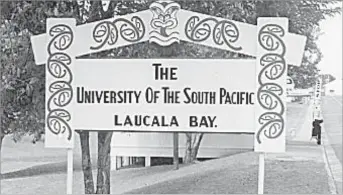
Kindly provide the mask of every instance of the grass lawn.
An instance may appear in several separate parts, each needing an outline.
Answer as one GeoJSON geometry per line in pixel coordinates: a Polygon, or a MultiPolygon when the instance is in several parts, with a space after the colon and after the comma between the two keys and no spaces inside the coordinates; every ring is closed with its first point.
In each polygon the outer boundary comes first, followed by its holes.
{"type": "MultiPolygon", "coordinates": [[[[231,165],[218,170],[201,172],[178,179],[168,181],[127,192],[129,194],[212,194],[257,194],[257,188],[258,168],[257,164],[250,165],[248,164],[231,165]]],[[[265,194],[330,194],[328,184],[322,180],[327,177],[325,170],[323,170],[322,164],[310,162],[302,161],[288,162],[290,161],[267,161],[265,167],[266,171],[265,186],[265,194]]]]}

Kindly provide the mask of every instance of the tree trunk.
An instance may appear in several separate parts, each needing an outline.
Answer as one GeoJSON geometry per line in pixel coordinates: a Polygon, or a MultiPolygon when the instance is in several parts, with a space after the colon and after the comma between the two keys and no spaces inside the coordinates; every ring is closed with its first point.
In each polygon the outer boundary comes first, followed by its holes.
{"type": "Polygon", "coordinates": [[[191,158],[192,148],[192,133],[186,133],[186,149],[184,158],[183,163],[187,164],[192,162],[191,158]]]}
{"type": "MultiPolygon", "coordinates": [[[[8,119],[7,121],[4,115],[5,115],[5,114],[3,110],[3,108],[0,102],[0,155],[1,157],[2,146],[2,142],[6,134],[4,133],[6,132],[5,129],[8,129],[9,124],[8,119]]],[[[1,83],[0,81],[0,85],[1,87],[1,83]]]]}
{"type": "Polygon", "coordinates": [[[97,185],[96,194],[110,194],[110,157],[111,143],[112,135],[113,133],[109,131],[99,131],[98,134],[98,164],[97,181],[97,185]]]}
{"type": "Polygon", "coordinates": [[[197,159],[197,155],[199,150],[200,144],[202,140],[204,133],[199,133],[197,137],[196,136],[195,141],[193,145],[192,155],[192,159],[193,161],[197,159]]]}
{"type": "MultiPolygon", "coordinates": [[[[3,139],[5,136],[2,132],[1,128],[0,131],[0,157],[1,159],[1,155],[2,143],[3,139]]],[[[0,182],[0,190],[1,188],[1,180],[0,182]]],[[[3,177],[1,176],[0,176],[1,179],[3,177]]],[[[1,164],[0,166],[1,168],[1,164]]]]}
{"type": "Polygon", "coordinates": [[[0,118],[1,116],[0,121],[1,121],[0,128],[0,157],[1,155],[2,147],[2,143],[5,136],[6,136],[5,129],[8,129],[9,128],[9,124],[11,124],[7,121],[6,121],[3,115],[3,110],[2,112],[3,108],[2,110],[1,106],[0,104],[0,118]]]}
{"type": "Polygon", "coordinates": [[[92,166],[90,154],[89,139],[89,131],[81,131],[77,133],[79,133],[81,145],[82,157],[82,169],[84,177],[85,194],[94,194],[94,184],[92,172],[92,166]]]}
{"type": "Polygon", "coordinates": [[[204,134],[202,133],[186,133],[186,149],[185,156],[183,162],[184,163],[186,164],[194,162],[197,158],[198,151],[200,147],[200,144],[204,134]]]}
{"type": "Polygon", "coordinates": [[[0,139],[0,156],[1,156],[2,142],[5,136],[5,134],[4,136],[1,132],[0,139]]]}

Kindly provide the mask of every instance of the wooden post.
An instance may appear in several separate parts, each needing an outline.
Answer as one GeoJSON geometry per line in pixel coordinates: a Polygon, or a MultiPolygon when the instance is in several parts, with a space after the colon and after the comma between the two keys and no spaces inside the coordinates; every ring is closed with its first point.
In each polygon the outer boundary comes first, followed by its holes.
{"type": "Polygon", "coordinates": [[[72,194],[73,182],[73,150],[72,148],[68,148],[67,151],[67,194],[72,194]]]}
{"type": "Polygon", "coordinates": [[[264,192],[264,182],[265,166],[265,155],[263,152],[259,154],[259,164],[258,181],[258,194],[263,194],[264,192]]]}
{"type": "Polygon", "coordinates": [[[179,168],[179,142],[178,144],[179,140],[179,136],[178,133],[173,133],[173,155],[174,159],[173,157],[173,162],[175,170],[178,170],[179,168]]]}

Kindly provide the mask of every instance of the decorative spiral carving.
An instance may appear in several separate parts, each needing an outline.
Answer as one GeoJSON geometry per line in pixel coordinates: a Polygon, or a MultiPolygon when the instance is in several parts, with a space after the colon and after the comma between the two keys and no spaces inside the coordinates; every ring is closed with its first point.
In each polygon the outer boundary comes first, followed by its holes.
{"type": "Polygon", "coordinates": [[[104,46],[106,43],[110,45],[114,45],[117,42],[118,38],[118,30],[112,22],[105,21],[96,25],[93,32],[93,38],[95,42],[100,43],[100,45],[96,47],[91,47],[91,49],[98,49],[104,46]]]}
{"type": "Polygon", "coordinates": [[[52,104],[59,107],[64,107],[68,105],[71,102],[73,94],[72,85],[71,87],[70,83],[63,81],[56,81],[52,83],[51,83],[49,87],[49,92],[53,93],[52,94],[48,100],[48,109],[51,110],[51,107],[50,107],[52,104]]]}
{"type": "Polygon", "coordinates": [[[267,83],[260,86],[260,87],[257,93],[258,101],[261,107],[262,106],[264,109],[269,110],[273,110],[277,109],[281,110],[278,112],[282,115],[284,111],[284,106],[279,96],[283,94],[283,90],[281,86],[277,84],[273,83],[267,83]]]}
{"type": "Polygon", "coordinates": [[[72,74],[68,65],[70,65],[71,61],[71,60],[70,56],[69,56],[64,53],[55,53],[50,56],[49,57],[48,62],[47,64],[49,73],[55,78],[59,79],[60,78],[69,77],[68,82],[71,83],[72,81],[72,74]]]}
{"type": "Polygon", "coordinates": [[[287,65],[286,64],[284,57],[278,54],[270,53],[263,55],[260,60],[260,66],[261,64],[264,68],[260,71],[258,78],[259,78],[259,83],[261,86],[262,82],[262,77],[266,77],[264,78],[270,80],[275,80],[280,78],[284,73],[286,70],[287,65]],[[264,74],[264,75],[261,74],[265,73],[264,74]]]}
{"type": "Polygon", "coordinates": [[[207,40],[212,34],[212,38],[215,44],[220,45],[226,45],[233,50],[237,51],[242,50],[242,47],[238,47],[231,45],[239,39],[239,30],[234,23],[227,20],[218,21],[217,19],[213,18],[207,18],[200,21],[200,18],[197,16],[193,16],[187,21],[185,29],[185,33],[188,39],[195,42],[201,42],[207,40]],[[215,24],[213,28],[211,27],[211,23],[215,24]]]}
{"type": "Polygon", "coordinates": [[[285,112],[285,107],[281,98],[280,97],[284,92],[283,88],[278,84],[273,81],[278,79],[285,73],[287,65],[284,58],[286,50],[285,44],[282,38],[285,34],[284,30],[281,26],[274,24],[267,24],[260,29],[258,36],[258,42],[260,46],[268,52],[261,57],[259,62],[262,68],[258,75],[259,88],[257,94],[258,104],[267,111],[258,118],[258,122],[261,126],[256,135],[257,142],[261,145],[261,135],[268,139],[276,139],[284,132],[284,120],[283,115],[285,112]]]}
{"type": "Polygon", "coordinates": [[[97,24],[94,29],[93,32],[93,38],[95,42],[100,43],[98,46],[91,46],[90,49],[96,50],[102,48],[105,44],[112,45],[114,45],[118,40],[120,34],[121,38],[128,42],[136,42],[140,40],[144,37],[145,33],[145,27],[143,22],[142,19],[136,16],[131,17],[131,21],[126,19],[120,18],[116,19],[112,22],[108,21],[104,21],[97,24]],[[119,31],[118,28],[117,23],[119,23],[119,31]]]}
{"type": "Polygon", "coordinates": [[[217,20],[213,18],[208,18],[203,20],[199,22],[199,20],[200,20],[198,16],[193,16],[187,21],[185,29],[185,33],[187,37],[188,38],[193,41],[197,42],[201,42],[205,40],[210,36],[211,32],[211,26],[208,24],[210,21],[217,22],[217,20]]]}
{"type": "Polygon", "coordinates": [[[72,73],[69,67],[72,61],[71,57],[68,54],[64,53],[71,45],[73,40],[73,34],[72,29],[68,26],[63,24],[59,24],[54,26],[50,29],[49,34],[52,38],[49,43],[47,48],[49,54],[47,64],[47,69],[50,75],[57,80],[49,84],[49,92],[51,93],[47,101],[47,126],[50,131],[51,132],[57,135],[67,133],[67,139],[71,141],[72,130],[68,122],[71,120],[71,114],[63,108],[70,104],[73,96],[73,92],[72,88],[71,83],[73,79],[72,73]]]}
{"type": "Polygon", "coordinates": [[[276,24],[270,24],[266,25],[260,30],[258,38],[259,43],[265,50],[269,51],[273,51],[278,53],[282,56],[284,56],[286,47],[284,42],[282,39],[282,38],[285,34],[285,33],[284,29],[280,26],[276,24]]]}
{"type": "Polygon", "coordinates": [[[73,40],[73,36],[71,28],[68,26],[63,24],[59,24],[54,26],[49,30],[49,35],[53,37],[50,41],[48,45],[48,54],[51,55],[52,53],[52,49],[55,49],[61,51],[61,50],[65,50],[70,47],[71,44],[73,40]]]}
{"type": "Polygon", "coordinates": [[[261,133],[263,132],[263,133],[265,137],[270,139],[274,139],[278,137],[282,134],[283,131],[279,131],[283,129],[284,129],[284,121],[283,117],[279,113],[273,112],[267,112],[263,114],[258,118],[258,120],[259,124],[263,125],[263,131],[262,130],[258,131],[256,135],[257,141],[259,143],[261,143],[261,133]]]}
{"type": "Polygon", "coordinates": [[[55,134],[57,135],[65,133],[66,130],[68,135],[67,139],[70,140],[71,140],[72,132],[70,125],[67,123],[70,121],[71,117],[70,113],[67,111],[63,109],[53,109],[55,110],[51,110],[48,114],[47,121],[47,125],[50,131],[55,134]]]}

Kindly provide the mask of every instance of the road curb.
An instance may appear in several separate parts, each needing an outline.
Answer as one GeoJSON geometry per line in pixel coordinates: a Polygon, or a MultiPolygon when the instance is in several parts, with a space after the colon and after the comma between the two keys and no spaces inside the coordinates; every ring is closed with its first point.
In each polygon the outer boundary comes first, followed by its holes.
{"type": "Polygon", "coordinates": [[[322,132],[323,156],[325,164],[329,177],[329,182],[330,190],[331,194],[339,194],[343,193],[338,191],[336,184],[342,182],[342,165],[338,159],[328,139],[328,135],[326,131],[325,130],[324,125],[323,123],[322,132]]]}

